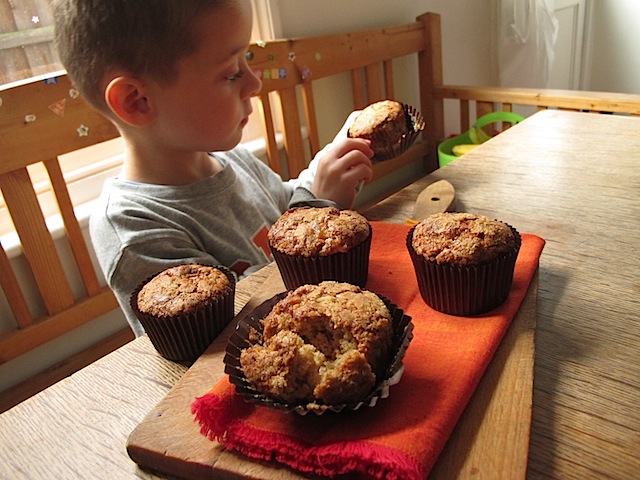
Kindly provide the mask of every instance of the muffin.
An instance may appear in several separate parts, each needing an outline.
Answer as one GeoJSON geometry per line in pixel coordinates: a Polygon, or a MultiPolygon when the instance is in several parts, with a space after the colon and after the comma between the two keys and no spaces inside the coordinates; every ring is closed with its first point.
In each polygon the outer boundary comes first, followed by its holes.
{"type": "Polygon", "coordinates": [[[452,315],[469,316],[484,313],[496,307],[506,300],[511,287],[516,260],[521,244],[521,237],[514,228],[500,221],[481,215],[469,213],[448,212],[431,215],[413,227],[407,237],[407,247],[413,263],[421,296],[427,304],[436,310],[452,315]]]}
{"type": "Polygon", "coordinates": [[[390,359],[393,335],[392,317],[384,301],[376,294],[347,283],[326,281],[316,285],[304,285],[291,292],[276,304],[263,320],[262,341],[243,350],[240,355],[240,365],[249,382],[261,392],[277,400],[292,404],[319,403],[326,405],[357,402],[365,398],[383,376],[390,359]]]}
{"type": "Polygon", "coordinates": [[[334,280],[364,286],[367,280],[372,231],[367,219],[354,210],[342,210],[332,207],[300,207],[287,211],[273,224],[268,233],[268,237],[270,248],[282,276],[286,288],[290,290],[305,284],[317,284],[324,280],[334,280]]]}
{"type": "Polygon", "coordinates": [[[232,272],[224,267],[219,266],[215,267],[195,264],[186,264],[169,268],[146,280],[133,293],[130,301],[131,307],[144,328],[156,350],[165,358],[175,361],[192,362],[196,360],[234,317],[235,278],[232,272]]]}
{"type": "Polygon", "coordinates": [[[371,104],[362,110],[348,130],[348,137],[366,139],[371,141],[371,147],[374,152],[373,161],[381,161],[388,160],[404,152],[412,144],[420,130],[424,129],[424,122],[421,115],[410,106],[391,100],[384,100],[371,104]]]}

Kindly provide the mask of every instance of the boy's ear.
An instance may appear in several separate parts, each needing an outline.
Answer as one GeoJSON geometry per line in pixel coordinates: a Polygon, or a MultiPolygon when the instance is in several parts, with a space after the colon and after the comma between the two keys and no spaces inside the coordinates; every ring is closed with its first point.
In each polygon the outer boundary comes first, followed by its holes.
{"type": "Polygon", "coordinates": [[[145,93],[145,88],[142,81],[133,77],[119,76],[110,81],[105,90],[105,100],[108,106],[114,114],[124,122],[130,125],[140,127],[145,126],[152,122],[155,117],[155,112],[151,103],[145,93]]]}

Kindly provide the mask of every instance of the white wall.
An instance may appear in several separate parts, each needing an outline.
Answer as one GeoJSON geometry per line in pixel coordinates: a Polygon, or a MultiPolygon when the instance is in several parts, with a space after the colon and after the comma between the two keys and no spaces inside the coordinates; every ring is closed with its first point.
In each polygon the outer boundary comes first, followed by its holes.
{"type": "Polygon", "coordinates": [[[638,50],[640,43],[640,0],[592,0],[590,14],[591,18],[586,41],[587,58],[585,58],[584,88],[588,90],[640,94],[640,54],[638,50]]]}

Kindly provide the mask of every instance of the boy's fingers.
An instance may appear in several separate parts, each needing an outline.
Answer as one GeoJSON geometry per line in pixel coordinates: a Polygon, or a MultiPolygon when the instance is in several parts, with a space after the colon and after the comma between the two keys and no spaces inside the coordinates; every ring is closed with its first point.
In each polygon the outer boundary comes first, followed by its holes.
{"type": "Polygon", "coordinates": [[[345,156],[355,151],[362,152],[367,158],[371,158],[374,153],[371,148],[369,140],[357,139],[345,139],[334,146],[331,153],[336,158],[340,158],[345,156]]]}

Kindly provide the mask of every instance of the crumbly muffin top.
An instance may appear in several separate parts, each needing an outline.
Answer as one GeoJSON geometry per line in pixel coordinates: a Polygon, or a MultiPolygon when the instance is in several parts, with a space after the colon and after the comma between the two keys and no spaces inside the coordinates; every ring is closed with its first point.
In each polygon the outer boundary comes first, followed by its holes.
{"type": "Polygon", "coordinates": [[[309,256],[324,256],[347,252],[367,239],[370,234],[370,226],[365,217],[352,210],[339,210],[333,207],[302,207],[288,210],[271,227],[268,233],[269,242],[279,252],[290,255],[309,256]]]}
{"type": "Polygon", "coordinates": [[[221,270],[214,267],[191,264],[168,268],[154,277],[142,288],[137,297],[137,305],[141,312],[157,316],[174,316],[188,311],[207,301],[220,299],[232,289],[232,285],[226,274],[221,270]]]}
{"type": "Polygon", "coordinates": [[[364,137],[371,134],[375,129],[380,127],[385,124],[394,122],[399,119],[401,120],[400,125],[403,125],[405,133],[407,124],[403,105],[397,101],[389,100],[383,100],[369,105],[362,110],[354,120],[353,125],[349,128],[349,132],[352,137],[364,137]]]}
{"type": "Polygon", "coordinates": [[[506,224],[482,215],[467,213],[448,212],[431,215],[416,226],[413,234],[412,245],[415,252],[430,261],[434,261],[440,264],[449,264],[468,265],[477,264],[492,260],[504,252],[516,247],[517,241],[512,229],[506,224]]]}
{"type": "Polygon", "coordinates": [[[397,101],[389,100],[385,100],[371,104],[363,109],[358,116],[354,119],[354,123],[349,127],[349,136],[353,138],[362,138],[371,140],[371,145],[374,152],[382,151],[387,148],[399,143],[403,136],[407,134],[409,130],[409,123],[403,105],[397,101]]]}
{"type": "Polygon", "coordinates": [[[292,403],[321,401],[326,404],[348,403],[362,400],[375,384],[377,375],[381,375],[388,363],[392,341],[393,327],[390,313],[383,301],[375,294],[348,283],[326,281],[316,285],[304,285],[292,291],[275,305],[271,311],[263,320],[263,343],[254,345],[241,352],[241,365],[249,381],[265,394],[292,403]]]}

